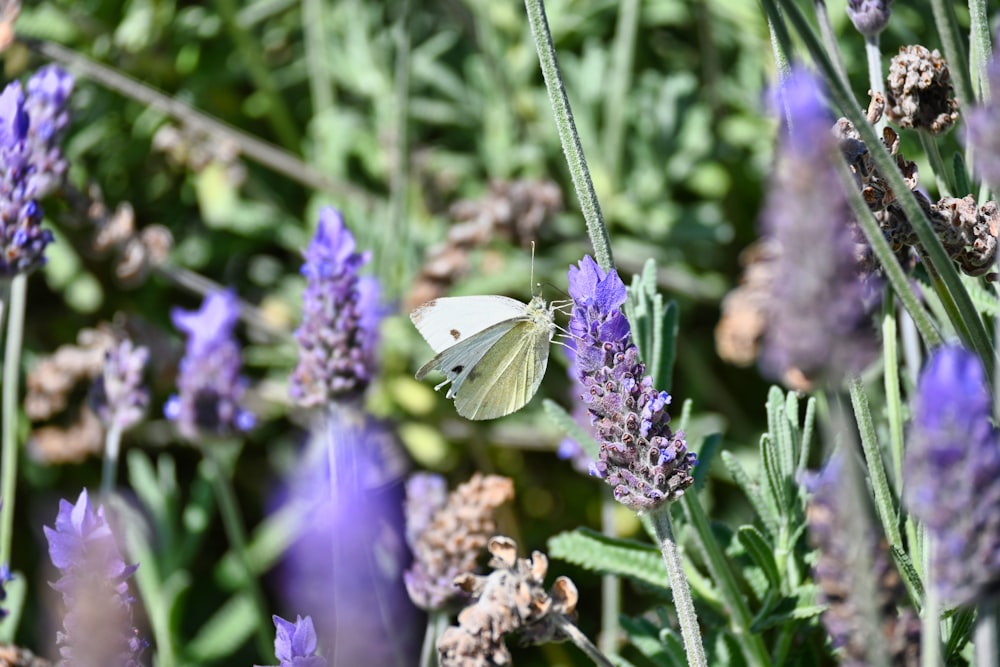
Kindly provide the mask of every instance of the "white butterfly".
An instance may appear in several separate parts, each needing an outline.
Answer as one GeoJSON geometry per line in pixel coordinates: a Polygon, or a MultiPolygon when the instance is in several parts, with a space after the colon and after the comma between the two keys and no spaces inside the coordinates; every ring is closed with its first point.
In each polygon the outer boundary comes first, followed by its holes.
{"type": "Polygon", "coordinates": [[[436,390],[449,383],[448,398],[454,397],[457,413],[471,420],[495,419],[522,408],[536,392],[544,375],[549,355],[549,346],[555,332],[553,308],[537,295],[528,304],[503,296],[489,295],[438,298],[416,308],[409,317],[437,355],[419,369],[415,376],[419,380],[432,370],[440,370],[447,379],[435,387],[436,390]]]}

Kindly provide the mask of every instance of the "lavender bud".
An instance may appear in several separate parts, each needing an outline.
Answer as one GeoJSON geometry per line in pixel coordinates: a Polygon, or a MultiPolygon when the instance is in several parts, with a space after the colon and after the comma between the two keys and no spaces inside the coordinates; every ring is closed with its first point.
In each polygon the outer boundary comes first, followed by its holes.
{"type": "Polygon", "coordinates": [[[913,417],[904,462],[904,500],[912,515],[925,524],[930,540],[930,582],[946,605],[953,606],[974,604],[982,597],[995,594],[1000,578],[1000,524],[996,521],[1000,510],[1000,443],[997,431],[991,423],[991,399],[982,365],[976,355],[958,346],[946,346],[936,350],[921,373],[913,406],[913,417]]]}
{"type": "Polygon", "coordinates": [[[68,667],[91,667],[95,665],[107,665],[113,667],[139,667],[138,657],[148,643],[139,638],[132,621],[131,605],[134,600],[130,594],[127,581],[139,565],[127,566],[120,555],[111,528],[100,505],[94,512],[85,488],[74,505],[62,499],[54,528],[43,527],[49,546],[50,558],[61,574],[60,579],[50,585],[62,594],[65,606],[64,629],[58,636],[63,666],[68,667]]]}
{"type": "Polygon", "coordinates": [[[29,176],[31,196],[40,199],[60,187],[68,167],[58,142],[69,122],[68,100],[74,85],[74,79],[70,74],[56,65],[48,65],[39,69],[28,81],[25,108],[30,119],[28,145],[33,169],[29,176]]]}
{"type": "Polygon", "coordinates": [[[243,407],[242,401],[249,381],[239,373],[241,362],[240,349],[232,333],[239,315],[235,291],[228,290],[207,295],[199,311],[172,310],[171,315],[174,325],[187,335],[186,351],[180,365],[177,383],[178,393],[169,399],[164,409],[167,418],[175,422],[182,436],[194,440],[200,435],[225,435],[234,431],[245,432],[254,426],[256,417],[243,407]]]}
{"type": "Polygon", "coordinates": [[[326,667],[327,663],[325,658],[315,655],[318,642],[312,619],[308,615],[304,618],[298,615],[294,624],[274,614],[272,618],[276,628],[275,649],[275,654],[279,661],[279,667],[326,667]]]}
{"type": "Polygon", "coordinates": [[[650,510],[680,497],[693,482],[691,472],[697,461],[696,454],[687,451],[683,433],[671,431],[666,406],[672,401],[669,395],[654,388],[630,336],[630,326],[622,310],[626,295],[625,285],[614,270],[605,273],[590,256],[585,256],[577,266],[571,266],[569,272],[569,291],[574,303],[569,328],[583,393],[581,397],[587,406],[600,446],[600,458],[591,466],[591,474],[605,480],[613,489],[616,500],[636,511],[650,510]]]}
{"type": "Polygon", "coordinates": [[[867,37],[877,36],[887,25],[891,15],[891,8],[892,0],[848,0],[846,11],[851,21],[859,32],[867,37]]]}
{"type": "Polygon", "coordinates": [[[90,398],[91,407],[107,428],[114,427],[122,431],[132,427],[142,419],[149,402],[149,392],[142,384],[142,376],[149,357],[148,349],[141,346],[137,347],[129,340],[125,339],[118,342],[105,353],[105,361],[102,374],[98,376],[92,387],[90,398]]]}
{"type": "Polygon", "coordinates": [[[295,335],[299,345],[299,362],[291,377],[290,393],[294,400],[304,406],[313,406],[361,394],[369,383],[374,372],[379,316],[378,303],[378,285],[373,278],[359,278],[358,271],[369,259],[368,253],[355,253],[355,240],[340,214],[334,208],[321,209],[317,231],[305,253],[305,263],[301,269],[308,282],[303,297],[303,320],[295,335]]]}

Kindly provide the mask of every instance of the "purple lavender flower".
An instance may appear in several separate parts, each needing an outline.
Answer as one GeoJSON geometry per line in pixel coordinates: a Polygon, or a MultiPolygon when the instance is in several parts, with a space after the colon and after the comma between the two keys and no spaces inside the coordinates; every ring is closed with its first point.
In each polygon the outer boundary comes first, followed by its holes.
{"type": "Polygon", "coordinates": [[[132,621],[131,606],[133,599],[129,593],[127,581],[139,565],[127,566],[121,556],[102,506],[94,512],[85,488],[74,505],[62,499],[54,528],[44,527],[52,562],[61,572],[61,578],[51,586],[61,593],[67,610],[64,619],[64,631],[58,634],[62,664],[68,667],[89,667],[97,665],[112,667],[139,667],[138,657],[147,644],[139,638],[132,621]]]}
{"type": "Polygon", "coordinates": [[[849,17],[857,30],[868,38],[879,34],[887,25],[891,15],[891,8],[892,0],[848,0],[846,10],[849,17]]]}
{"type": "Polygon", "coordinates": [[[931,582],[944,602],[952,606],[972,604],[986,594],[994,594],[1000,579],[1000,442],[997,431],[991,424],[991,399],[982,365],[974,354],[958,346],[946,346],[935,351],[921,374],[913,406],[913,416],[904,463],[904,499],[911,514],[925,524],[930,538],[931,582]]]}
{"type": "Polygon", "coordinates": [[[239,374],[241,360],[239,347],[233,336],[233,331],[238,318],[238,305],[235,291],[227,290],[207,295],[199,311],[186,311],[175,308],[171,314],[174,325],[187,335],[186,351],[180,365],[177,383],[178,393],[169,399],[164,410],[167,418],[176,422],[179,431],[184,437],[194,440],[200,435],[224,435],[233,431],[244,432],[253,427],[256,420],[254,415],[242,406],[243,397],[248,384],[247,379],[239,374]]]}
{"type": "Polygon", "coordinates": [[[995,192],[1000,190],[1000,58],[995,51],[987,67],[987,72],[990,90],[996,91],[986,103],[969,109],[965,115],[968,132],[968,141],[973,150],[974,166],[982,178],[995,192]]]}
{"type": "Polygon", "coordinates": [[[613,487],[616,500],[637,511],[650,510],[679,497],[693,482],[691,471],[697,462],[697,455],[687,451],[682,432],[673,433],[669,427],[669,415],[666,410],[671,396],[655,389],[636,348],[630,338],[630,326],[622,310],[626,297],[625,285],[614,270],[605,273],[590,256],[586,256],[569,270],[569,291],[574,303],[569,329],[583,392],[582,397],[589,410],[600,445],[600,459],[591,467],[591,474],[604,480],[613,487]]]}
{"type": "Polygon", "coordinates": [[[55,65],[48,65],[39,69],[27,82],[27,97],[25,101],[25,109],[30,119],[28,135],[29,160],[33,168],[29,176],[31,196],[40,199],[56,189],[62,182],[68,166],[59,145],[59,140],[69,122],[67,103],[74,86],[74,79],[69,73],[55,65]]]}
{"type": "Polygon", "coordinates": [[[149,393],[142,383],[142,375],[149,358],[149,350],[141,346],[136,347],[129,339],[122,339],[106,352],[103,373],[96,380],[92,388],[90,399],[91,406],[107,428],[114,427],[123,431],[133,426],[141,420],[149,401],[149,393]]]}
{"type": "Polygon", "coordinates": [[[326,667],[327,661],[322,657],[315,655],[317,647],[317,639],[311,616],[297,616],[294,624],[274,614],[273,619],[276,628],[275,649],[276,656],[279,660],[279,667],[326,667]]]}
{"type": "Polygon", "coordinates": [[[355,253],[355,240],[336,209],[328,207],[321,210],[316,234],[305,252],[305,263],[301,269],[308,282],[303,297],[303,320],[296,334],[300,352],[299,363],[292,375],[290,390],[293,399],[304,406],[322,405],[330,401],[360,395],[368,385],[374,372],[378,322],[380,315],[378,308],[378,284],[373,278],[359,278],[358,271],[369,259],[368,253],[355,253]]]}
{"type": "MultiPolygon", "coordinates": [[[[0,604],[7,599],[7,593],[5,589],[6,584],[13,580],[8,564],[5,563],[0,566],[0,604]]],[[[6,617],[9,613],[7,609],[0,607],[0,620],[6,617]]]]}
{"type": "Polygon", "coordinates": [[[806,388],[819,379],[838,384],[845,375],[858,372],[875,356],[874,333],[864,300],[865,288],[859,276],[854,239],[849,226],[853,217],[835,167],[838,157],[836,140],[831,132],[832,121],[822,104],[820,85],[812,75],[799,69],[785,81],[780,92],[791,123],[780,140],[777,167],[772,177],[761,219],[762,235],[774,246],[773,277],[769,283],[767,303],[768,324],[762,341],[761,366],[768,375],[798,388],[806,388]]]}

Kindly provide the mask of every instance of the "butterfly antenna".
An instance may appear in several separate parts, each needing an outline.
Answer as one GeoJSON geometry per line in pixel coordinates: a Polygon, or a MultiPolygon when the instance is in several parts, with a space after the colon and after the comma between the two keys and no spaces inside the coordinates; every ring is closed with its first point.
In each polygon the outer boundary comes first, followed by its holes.
{"type": "Polygon", "coordinates": [[[534,290],[536,286],[534,282],[533,275],[534,268],[535,248],[535,242],[531,240],[531,253],[530,276],[530,287],[532,291],[532,296],[534,296],[534,290]]]}

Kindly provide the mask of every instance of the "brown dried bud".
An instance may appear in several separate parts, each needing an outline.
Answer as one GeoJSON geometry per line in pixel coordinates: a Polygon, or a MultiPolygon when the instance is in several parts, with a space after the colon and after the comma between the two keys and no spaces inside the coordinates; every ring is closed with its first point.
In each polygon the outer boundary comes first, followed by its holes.
{"type": "Polygon", "coordinates": [[[932,134],[939,134],[948,130],[958,119],[958,102],[953,96],[953,88],[947,63],[937,50],[931,51],[920,45],[900,47],[900,53],[891,59],[886,92],[888,106],[886,112],[888,119],[902,127],[928,131],[932,134]]]}
{"type": "Polygon", "coordinates": [[[999,215],[996,201],[988,201],[981,207],[977,207],[975,198],[969,195],[961,199],[950,197],[942,198],[938,203],[931,206],[931,224],[949,255],[959,266],[963,272],[971,276],[980,276],[989,272],[995,264],[999,215]]]}

